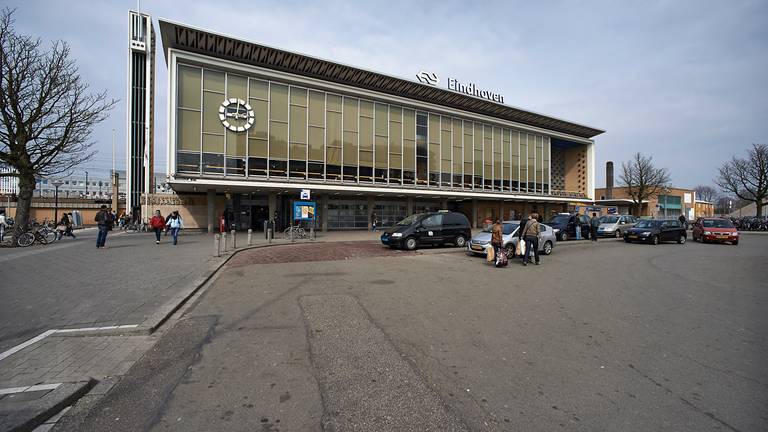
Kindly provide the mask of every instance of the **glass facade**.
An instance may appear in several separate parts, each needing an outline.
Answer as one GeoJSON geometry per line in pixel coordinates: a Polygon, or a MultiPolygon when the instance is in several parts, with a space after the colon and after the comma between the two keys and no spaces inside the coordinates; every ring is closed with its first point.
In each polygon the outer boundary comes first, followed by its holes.
{"type": "Polygon", "coordinates": [[[550,190],[550,163],[551,145],[549,137],[498,125],[366,99],[183,64],[177,65],[176,135],[176,175],[289,180],[351,184],[372,184],[396,187],[548,194],[550,190]],[[235,132],[225,128],[220,119],[221,103],[233,98],[247,102],[253,111],[254,123],[244,132],[235,132]]]}

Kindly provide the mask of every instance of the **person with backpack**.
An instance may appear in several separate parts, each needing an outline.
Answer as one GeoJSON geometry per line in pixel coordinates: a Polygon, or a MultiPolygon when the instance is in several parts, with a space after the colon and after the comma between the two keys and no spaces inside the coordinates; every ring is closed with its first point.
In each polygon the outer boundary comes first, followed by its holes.
{"type": "Polygon", "coordinates": [[[162,216],[160,210],[156,210],[155,214],[153,216],[150,220],[150,226],[154,231],[156,238],[156,244],[160,244],[161,232],[165,228],[166,224],[166,220],[162,216]]]}
{"type": "Polygon", "coordinates": [[[105,244],[107,236],[109,229],[110,220],[111,218],[106,205],[101,205],[100,210],[95,217],[95,221],[98,227],[98,232],[96,246],[99,250],[100,249],[106,248],[105,244]]]}
{"type": "Polygon", "coordinates": [[[530,254],[533,252],[536,266],[540,264],[539,250],[539,242],[538,235],[540,232],[540,225],[537,219],[538,217],[537,213],[532,213],[525,225],[522,232],[522,237],[525,241],[526,249],[522,260],[524,267],[530,262],[530,254]]]}
{"type": "Polygon", "coordinates": [[[519,254],[523,259],[525,262],[525,254],[521,252],[518,254],[518,249],[525,250],[525,241],[523,236],[523,232],[526,225],[528,221],[527,217],[523,216],[520,222],[520,224],[517,230],[516,236],[518,237],[518,246],[515,250],[516,255],[519,254]]]}
{"type": "Polygon", "coordinates": [[[168,219],[167,225],[170,229],[173,240],[173,245],[177,245],[179,232],[183,227],[182,219],[177,211],[173,211],[168,219]]]}

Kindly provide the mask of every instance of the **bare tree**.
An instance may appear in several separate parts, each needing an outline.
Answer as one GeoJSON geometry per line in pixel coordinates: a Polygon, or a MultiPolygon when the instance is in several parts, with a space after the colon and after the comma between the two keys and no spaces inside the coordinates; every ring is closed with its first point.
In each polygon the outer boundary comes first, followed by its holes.
{"type": "Polygon", "coordinates": [[[741,199],[756,205],[756,216],[762,217],[762,208],[766,203],[768,196],[768,144],[754,144],[748,151],[748,157],[744,159],[733,157],[731,161],[725,162],[719,169],[719,176],[714,182],[725,191],[734,195],[741,199]]]}
{"type": "Polygon", "coordinates": [[[6,8],[0,12],[0,163],[4,163],[16,171],[7,175],[19,177],[19,189],[13,241],[27,228],[30,208],[36,177],[49,177],[69,172],[76,166],[91,159],[94,153],[90,136],[95,125],[104,120],[116,101],[107,99],[106,92],[91,93],[86,83],[81,79],[76,64],[70,57],[70,49],[64,41],[54,41],[46,51],[39,39],[16,33],[14,26],[13,10],[6,8]]]}
{"type": "Polygon", "coordinates": [[[719,196],[718,191],[714,188],[710,186],[703,185],[699,185],[694,188],[695,193],[697,199],[713,203],[716,201],[719,196]]]}
{"type": "Polygon", "coordinates": [[[622,162],[622,171],[619,178],[619,184],[627,188],[627,193],[632,200],[634,209],[633,214],[640,216],[642,209],[642,203],[648,199],[656,196],[667,187],[670,181],[670,176],[666,168],[656,168],[653,163],[652,158],[636,153],[630,161],[622,162]]]}

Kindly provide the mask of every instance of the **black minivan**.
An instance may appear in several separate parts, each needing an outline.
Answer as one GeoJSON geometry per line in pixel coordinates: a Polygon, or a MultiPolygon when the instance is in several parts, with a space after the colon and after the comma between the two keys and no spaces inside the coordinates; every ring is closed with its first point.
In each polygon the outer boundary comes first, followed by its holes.
{"type": "Polygon", "coordinates": [[[590,219],[588,216],[581,214],[573,214],[561,213],[551,217],[546,223],[554,229],[558,241],[565,241],[576,238],[576,226],[581,225],[581,237],[588,240],[590,236],[590,219]]]}
{"type": "Polygon", "coordinates": [[[392,227],[384,231],[381,237],[382,244],[395,248],[402,248],[413,250],[420,246],[427,245],[439,246],[450,243],[458,247],[465,247],[467,241],[471,236],[470,224],[466,216],[462,213],[443,210],[443,211],[415,214],[404,219],[392,227]]]}

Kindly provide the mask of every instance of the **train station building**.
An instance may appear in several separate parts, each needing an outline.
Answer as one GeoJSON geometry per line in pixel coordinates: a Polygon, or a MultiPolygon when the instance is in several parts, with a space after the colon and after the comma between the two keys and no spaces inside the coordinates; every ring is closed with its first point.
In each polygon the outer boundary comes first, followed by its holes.
{"type": "Polygon", "coordinates": [[[170,21],[158,21],[168,78],[168,183],[177,194],[145,201],[152,207],[180,210],[187,226],[214,229],[224,214],[227,224],[237,229],[261,229],[265,220],[276,219],[278,227],[291,224],[297,200],[315,204],[318,230],[368,229],[374,213],[380,226],[390,226],[411,213],[442,209],[461,211],[478,227],[485,219],[510,219],[532,211],[547,214],[594,202],[595,137],[603,130],[506,105],[500,91],[488,90],[462,79],[422,72],[413,81],[259,44],[170,21]],[[452,87],[440,87],[439,83],[452,83],[452,87]]]}

